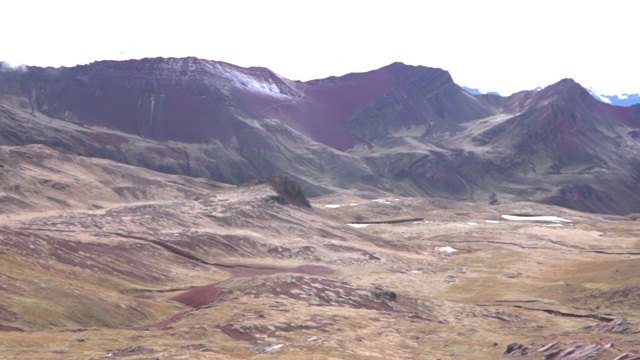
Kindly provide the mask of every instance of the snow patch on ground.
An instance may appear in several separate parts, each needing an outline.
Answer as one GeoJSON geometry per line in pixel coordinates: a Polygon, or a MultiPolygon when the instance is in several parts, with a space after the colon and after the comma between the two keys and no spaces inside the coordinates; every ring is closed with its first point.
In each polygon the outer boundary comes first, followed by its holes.
{"type": "Polygon", "coordinates": [[[469,222],[466,224],[471,225],[480,225],[478,223],[474,222],[469,222]]]}
{"type": "Polygon", "coordinates": [[[368,226],[371,224],[361,224],[349,223],[348,225],[355,228],[363,228],[368,226]]]}
{"type": "Polygon", "coordinates": [[[373,199],[375,200],[371,200],[371,201],[383,204],[391,204],[391,202],[389,200],[385,199],[373,199]]]}
{"type": "Polygon", "coordinates": [[[276,97],[288,98],[284,93],[283,95],[275,84],[262,81],[259,81],[253,77],[238,73],[240,79],[236,78],[236,79],[240,84],[245,86],[253,92],[260,93],[271,96],[276,97]]]}
{"type": "Polygon", "coordinates": [[[445,246],[447,247],[441,247],[437,248],[438,251],[447,253],[451,254],[452,253],[457,252],[457,250],[449,246],[445,246]]]}
{"type": "Polygon", "coordinates": [[[525,216],[505,215],[500,216],[504,219],[508,220],[519,221],[538,221],[561,222],[573,222],[570,220],[555,216],[525,216]]]}
{"type": "Polygon", "coordinates": [[[344,205],[334,204],[325,204],[327,205],[323,205],[327,208],[339,208],[343,206],[344,205]]]}
{"type": "Polygon", "coordinates": [[[289,98],[289,96],[282,93],[276,84],[271,79],[262,77],[263,76],[258,77],[252,74],[246,73],[240,69],[224,64],[215,64],[217,72],[223,74],[223,77],[233,82],[237,87],[244,87],[250,90],[251,92],[259,94],[267,95],[278,98],[289,98]]]}
{"type": "Polygon", "coordinates": [[[351,207],[359,205],[358,203],[352,203],[350,204],[326,204],[323,206],[327,208],[331,208],[333,209],[347,206],[351,206],[351,207]]]}
{"type": "Polygon", "coordinates": [[[495,224],[500,223],[500,221],[494,220],[483,220],[487,223],[495,224]]]}
{"type": "Polygon", "coordinates": [[[269,352],[275,350],[276,350],[286,345],[284,344],[274,344],[276,345],[271,345],[264,348],[265,353],[266,352],[269,352]]]}

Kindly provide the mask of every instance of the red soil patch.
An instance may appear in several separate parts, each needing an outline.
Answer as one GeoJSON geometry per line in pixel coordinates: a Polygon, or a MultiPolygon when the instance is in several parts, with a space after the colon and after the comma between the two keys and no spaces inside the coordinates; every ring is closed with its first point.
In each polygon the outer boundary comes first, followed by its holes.
{"type": "Polygon", "coordinates": [[[3,325],[0,325],[0,332],[24,332],[24,330],[20,329],[20,328],[3,325]]]}
{"type": "Polygon", "coordinates": [[[219,290],[216,286],[216,284],[212,284],[200,287],[185,292],[169,299],[195,308],[207,305],[214,301],[219,295],[219,290]]]}
{"type": "Polygon", "coordinates": [[[334,270],[330,268],[324,266],[307,264],[308,265],[301,265],[295,268],[292,272],[297,273],[301,273],[311,275],[326,275],[334,273],[334,270]]]}
{"type": "Polygon", "coordinates": [[[0,319],[11,322],[18,320],[19,316],[18,314],[13,311],[12,311],[1,306],[0,307],[0,319]]]}
{"type": "Polygon", "coordinates": [[[228,323],[227,324],[215,326],[228,336],[236,340],[247,341],[253,343],[257,343],[257,338],[250,334],[242,332],[234,328],[234,324],[228,323]]]}
{"type": "MultiPolygon", "coordinates": [[[[388,300],[376,294],[350,284],[322,278],[308,278],[301,276],[296,276],[293,282],[288,281],[284,282],[277,279],[267,280],[263,283],[255,285],[249,288],[242,288],[234,290],[243,295],[252,295],[257,298],[265,294],[271,294],[277,296],[285,296],[291,299],[302,301],[314,301],[320,306],[342,306],[390,312],[397,311],[388,300]]],[[[170,299],[195,308],[209,305],[223,295],[219,289],[219,283],[192,289],[170,299]]],[[[228,289],[224,294],[229,294],[228,289]]]]}
{"type": "MultiPolygon", "coordinates": [[[[295,268],[269,267],[255,266],[238,264],[218,263],[214,263],[215,266],[224,268],[231,273],[231,278],[237,278],[270,275],[280,273],[299,273],[311,275],[323,275],[330,274],[334,272],[331,268],[319,265],[302,265],[295,268]]],[[[187,291],[169,299],[195,308],[210,304],[221,295],[217,285],[220,283],[215,283],[193,289],[187,291]]]]}
{"type": "MultiPolygon", "coordinates": [[[[64,238],[64,230],[57,234],[41,233],[50,229],[37,227],[18,229],[12,229],[8,227],[0,227],[0,246],[9,248],[24,257],[34,259],[38,267],[50,271],[56,271],[48,264],[51,260],[67,266],[78,268],[104,275],[117,276],[151,284],[160,283],[166,280],[166,273],[163,268],[148,259],[157,257],[166,258],[167,254],[156,246],[140,243],[125,244],[121,243],[110,245],[69,240],[64,238]],[[140,270],[134,271],[118,264],[125,264],[133,266],[140,270]],[[148,254],[143,257],[139,254],[148,254]]],[[[76,221],[91,221],[81,217],[76,221]]],[[[186,260],[179,260],[186,264],[186,260]]],[[[129,238],[136,238],[134,235],[129,238]]]]}
{"type": "Polygon", "coordinates": [[[143,330],[156,329],[165,330],[171,328],[170,326],[180,321],[187,316],[193,312],[193,310],[188,311],[176,314],[165,320],[153,325],[134,328],[136,330],[143,330]]]}
{"type": "MultiPolygon", "coordinates": [[[[327,307],[348,307],[356,309],[365,309],[377,311],[414,320],[441,322],[418,313],[402,309],[396,302],[396,294],[392,291],[377,287],[373,290],[368,290],[348,283],[320,277],[312,277],[298,275],[279,277],[259,277],[248,280],[231,279],[190,290],[172,298],[173,300],[195,308],[203,307],[216,302],[234,301],[244,296],[286,298],[293,300],[306,302],[314,306],[327,307]]],[[[231,322],[216,326],[227,335],[237,340],[253,342],[258,338],[257,332],[265,332],[264,328],[244,327],[236,323],[231,318],[231,322]]],[[[279,269],[285,272],[327,273],[330,269],[323,266],[305,265],[300,267],[289,269],[279,269]]],[[[318,326],[322,327],[334,324],[340,319],[334,318],[327,321],[320,315],[315,315],[308,319],[314,328],[318,326]]],[[[197,310],[180,314],[153,326],[155,328],[162,328],[181,319],[188,314],[197,310]]],[[[307,324],[298,326],[294,325],[280,330],[285,331],[291,331],[308,328],[307,324]]],[[[244,315],[251,314],[255,317],[264,317],[262,312],[245,312],[244,315]]],[[[269,268],[268,274],[272,274],[278,268],[269,268]]],[[[269,307],[280,307],[280,301],[269,307]]],[[[255,271],[260,269],[249,267],[240,267],[244,269],[249,268],[255,271]]],[[[282,302],[281,306],[286,306],[287,302],[282,302]]],[[[258,271],[258,274],[265,275],[265,273],[258,271]]],[[[290,311],[286,309],[281,311],[290,311]]],[[[264,333],[269,336],[268,332],[264,333]]]]}
{"type": "Polygon", "coordinates": [[[170,329],[172,325],[183,319],[189,315],[193,311],[186,311],[175,315],[152,326],[151,327],[155,329],[166,330],[166,329],[170,329]]]}

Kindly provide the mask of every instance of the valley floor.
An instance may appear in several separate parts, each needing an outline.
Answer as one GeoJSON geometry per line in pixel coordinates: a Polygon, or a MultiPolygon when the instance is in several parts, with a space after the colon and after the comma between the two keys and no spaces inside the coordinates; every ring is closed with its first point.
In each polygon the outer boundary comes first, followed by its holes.
{"type": "Polygon", "coordinates": [[[313,210],[270,202],[275,193],[266,185],[234,188],[227,187],[190,199],[128,201],[91,210],[25,212],[0,216],[0,358],[5,359],[221,359],[261,358],[297,359],[493,359],[508,355],[528,359],[640,359],[640,223],[632,217],[607,217],[530,203],[490,206],[459,203],[444,200],[384,197],[377,194],[337,194],[312,200],[313,210]]]}

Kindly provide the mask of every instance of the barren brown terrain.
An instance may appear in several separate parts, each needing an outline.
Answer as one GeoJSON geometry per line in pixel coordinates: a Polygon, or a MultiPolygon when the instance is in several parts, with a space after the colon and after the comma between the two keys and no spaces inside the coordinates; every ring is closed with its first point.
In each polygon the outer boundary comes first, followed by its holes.
{"type": "Polygon", "coordinates": [[[42,145],[0,148],[0,359],[437,359],[640,359],[640,215],[617,216],[589,214],[547,205],[524,203],[491,206],[438,199],[399,197],[385,193],[345,191],[310,199],[312,207],[296,206],[271,184],[256,182],[235,187],[207,180],[159,173],[114,162],[63,154],[42,145]]]}

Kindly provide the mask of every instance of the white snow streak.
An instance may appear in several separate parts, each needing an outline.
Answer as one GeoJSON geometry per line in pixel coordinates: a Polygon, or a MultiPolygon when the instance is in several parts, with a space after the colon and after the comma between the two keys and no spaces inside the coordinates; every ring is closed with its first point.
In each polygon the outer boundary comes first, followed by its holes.
{"type": "Polygon", "coordinates": [[[153,122],[154,109],[155,105],[155,96],[151,96],[150,99],[151,106],[150,111],[150,126],[152,126],[153,122]]]}
{"type": "Polygon", "coordinates": [[[573,222],[570,220],[555,216],[524,216],[506,215],[502,215],[502,218],[507,220],[522,221],[539,221],[562,222],[573,222]]]}
{"type": "Polygon", "coordinates": [[[290,98],[286,94],[282,94],[277,85],[268,79],[261,78],[259,79],[254,76],[245,73],[236,69],[227,67],[220,64],[216,64],[219,72],[223,73],[225,78],[232,81],[237,87],[246,87],[252,92],[279,98],[290,98]]]}
{"type": "Polygon", "coordinates": [[[327,205],[323,205],[327,208],[339,208],[343,206],[344,205],[334,204],[325,204],[327,205]]]}
{"type": "Polygon", "coordinates": [[[375,200],[371,200],[371,201],[383,204],[390,204],[392,203],[388,200],[384,199],[373,199],[375,200]]]}
{"type": "Polygon", "coordinates": [[[457,252],[457,250],[449,246],[444,247],[436,248],[441,252],[445,252],[450,254],[456,252],[457,252]]]}

